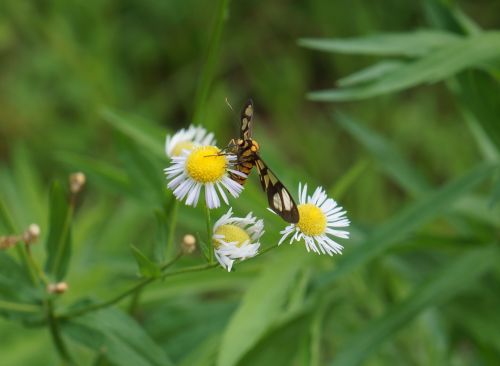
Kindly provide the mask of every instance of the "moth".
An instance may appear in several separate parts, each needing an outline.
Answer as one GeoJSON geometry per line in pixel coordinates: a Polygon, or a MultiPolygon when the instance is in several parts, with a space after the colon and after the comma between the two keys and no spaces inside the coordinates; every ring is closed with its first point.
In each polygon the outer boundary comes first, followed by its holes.
{"type": "MultiPolygon", "coordinates": [[[[238,139],[232,139],[228,145],[227,150],[236,155],[238,159],[234,168],[248,176],[255,165],[259,175],[261,185],[267,196],[269,205],[272,210],[286,221],[290,223],[297,223],[299,220],[299,213],[296,205],[290,193],[283,184],[269,168],[262,159],[259,154],[259,144],[252,137],[253,118],[254,110],[253,103],[250,98],[245,104],[241,112],[241,118],[240,135],[238,139]]],[[[246,178],[235,174],[231,174],[230,178],[242,185],[246,182],[246,178]]]]}

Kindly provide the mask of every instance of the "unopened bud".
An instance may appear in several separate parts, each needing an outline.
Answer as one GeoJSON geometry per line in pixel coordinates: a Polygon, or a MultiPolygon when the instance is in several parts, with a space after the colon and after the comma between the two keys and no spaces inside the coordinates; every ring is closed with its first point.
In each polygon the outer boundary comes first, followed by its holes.
{"type": "Polygon", "coordinates": [[[182,250],[184,254],[190,254],[194,252],[196,248],[196,237],[190,234],[186,234],[183,238],[182,243],[182,250]]]}
{"type": "Polygon", "coordinates": [[[76,194],[80,192],[86,181],[86,177],[84,173],[80,172],[76,172],[76,173],[71,174],[69,178],[70,190],[72,194],[76,194]]]}
{"type": "Polygon", "coordinates": [[[31,244],[37,241],[40,235],[40,227],[36,224],[31,224],[25,232],[23,233],[22,238],[26,245],[27,244],[31,244]]]}
{"type": "Polygon", "coordinates": [[[58,283],[53,283],[48,285],[47,287],[47,291],[50,293],[61,294],[65,293],[68,289],[69,288],[66,282],[60,282],[58,283]]]}
{"type": "Polygon", "coordinates": [[[10,235],[12,236],[0,236],[0,249],[7,249],[13,246],[19,241],[19,237],[14,235],[10,235]]]}

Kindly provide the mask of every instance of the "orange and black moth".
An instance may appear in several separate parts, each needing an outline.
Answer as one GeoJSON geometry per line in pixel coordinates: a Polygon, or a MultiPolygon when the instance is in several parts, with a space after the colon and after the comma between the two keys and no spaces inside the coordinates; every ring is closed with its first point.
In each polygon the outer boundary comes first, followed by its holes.
{"type": "MultiPolygon", "coordinates": [[[[252,130],[254,110],[252,100],[248,100],[244,106],[241,113],[241,118],[240,135],[238,139],[232,139],[229,143],[227,150],[236,155],[237,159],[235,169],[248,176],[254,166],[257,168],[262,188],[266,192],[270,208],[287,222],[296,223],[299,221],[299,215],[297,207],[290,193],[277,177],[268,167],[259,155],[259,144],[252,137],[252,130]]],[[[230,178],[242,185],[246,182],[246,178],[236,174],[231,174],[230,178]]]]}

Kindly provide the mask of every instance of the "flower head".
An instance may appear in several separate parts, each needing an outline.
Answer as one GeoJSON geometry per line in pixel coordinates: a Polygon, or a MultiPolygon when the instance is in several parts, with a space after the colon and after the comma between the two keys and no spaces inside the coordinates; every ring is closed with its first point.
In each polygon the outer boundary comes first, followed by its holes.
{"type": "Polygon", "coordinates": [[[233,197],[237,197],[241,192],[243,188],[242,186],[230,178],[229,173],[245,176],[236,170],[230,168],[236,161],[236,156],[231,154],[220,154],[220,150],[215,146],[207,145],[192,148],[191,150],[183,149],[179,156],[172,156],[172,165],[164,170],[169,181],[168,186],[173,192],[177,199],[182,200],[186,199],[186,205],[196,206],[200,195],[201,189],[204,188],[205,194],[205,200],[208,207],[212,209],[220,206],[219,192],[225,203],[228,204],[228,200],[223,188],[225,188],[233,197]]]}
{"type": "Polygon", "coordinates": [[[345,215],[347,212],[332,199],[328,197],[322,187],[318,187],[314,192],[312,196],[307,196],[307,184],[302,188],[299,183],[299,222],[295,224],[291,224],[279,233],[283,235],[279,243],[280,244],[291,235],[290,245],[294,240],[298,241],[304,239],[307,251],[311,250],[319,254],[341,254],[343,247],[329,237],[334,236],[347,239],[349,236],[349,232],[337,228],[348,227],[350,222],[345,215]]]}
{"type": "Polygon", "coordinates": [[[200,126],[191,126],[186,129],[182,129],[175,133],[173,136],[167,135],[165,148],[166,154],[169,157],[179,156],[185,150],[191,150],[196,147],[204,145],[215,145],[216,143],[213,133],[208,133],[207,130],[200,126]]]}
{"type": "Polygon", "coordinates": [[[232,217],[232,209],[230,208],[227,213],[222,216],[215,224],[213,228],[213,243],[215,250],[215,256],[222,267],[230,271],[235,260],[243,260],[252,257],[256,255],[260,246],[259,240],[264,232],[263,220],[257,220],[250,212],[245,218],[232,217]]]}

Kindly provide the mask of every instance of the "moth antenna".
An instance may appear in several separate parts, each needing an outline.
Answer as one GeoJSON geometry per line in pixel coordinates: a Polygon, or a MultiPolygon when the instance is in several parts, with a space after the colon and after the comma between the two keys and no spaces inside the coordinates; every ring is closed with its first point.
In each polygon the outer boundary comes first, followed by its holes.
{"type": "Polygon", "coordinates": [[[228,97],[225,97],[225,102],[230,109],[234,112],[234,110],[232,106],[229,101],[228,97]]]}

